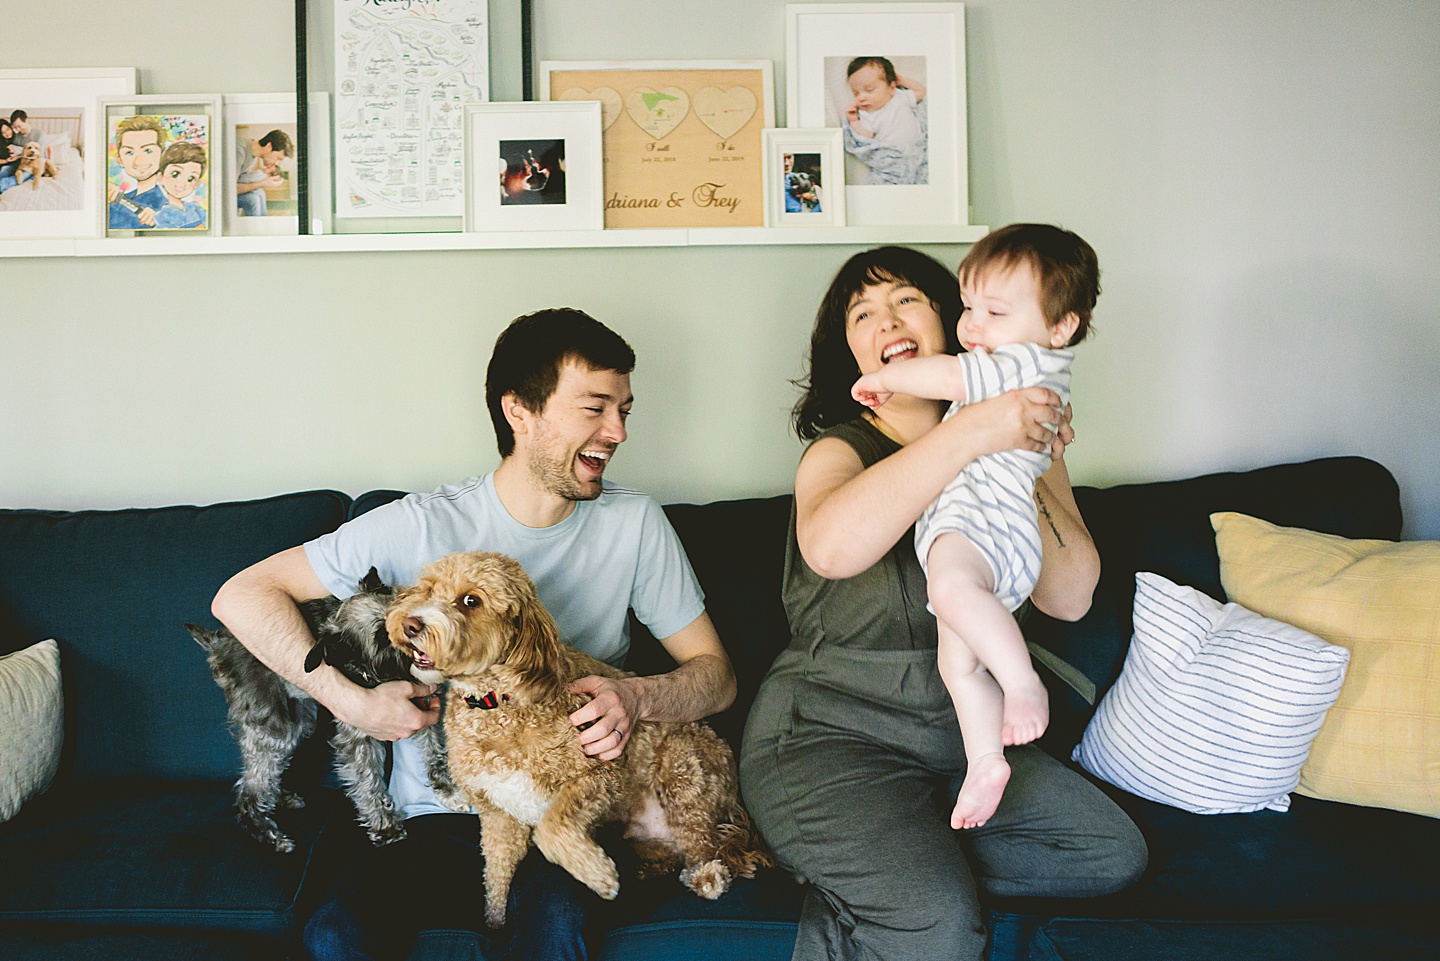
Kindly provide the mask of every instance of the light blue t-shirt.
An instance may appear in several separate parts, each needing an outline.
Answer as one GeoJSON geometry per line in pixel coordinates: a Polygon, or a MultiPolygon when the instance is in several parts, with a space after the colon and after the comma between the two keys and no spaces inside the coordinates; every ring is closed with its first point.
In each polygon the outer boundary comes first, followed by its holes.
{"type": "MultiPolygon", "coordinates": [[[[629,646],[628,610],[658,638],[667,638],[690,624],[704,612],[703,594],[680,542],[659,504],[647,495],[603,482],[601,495],[595,501],[579,501],[568,518],[546,529],[528,528],[514,519],[502,505],[494,488],[492,473],[422,494],[412,494],[371,511],[304,545],[306,556],[321,582],[338,598],[350,597],[372,565],[387,585],[410,585],[428,563],[456,551],[489,550],[515,557],[535,583],[540,600],[553,615],[566,643],[610,664],[621,667],[629,646]]],[[[404,817],[449,811],[433,796],[418,749],[407,740],[396,743],[390,790],[404,817]]]]}

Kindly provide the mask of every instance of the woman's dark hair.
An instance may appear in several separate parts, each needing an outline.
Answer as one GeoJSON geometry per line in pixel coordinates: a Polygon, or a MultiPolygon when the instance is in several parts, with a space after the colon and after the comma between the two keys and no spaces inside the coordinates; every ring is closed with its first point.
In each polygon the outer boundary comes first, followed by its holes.
{"type": "Polygon", "coordinates": [[[818,308],[809,351],[806,376],[793,383],[805,392],[792,411],[792,425],[801,439],[812,439],[825,429],[856,418],[867,408],[852,399],[850,389],[860,373],[846,337],[846,316],[853,300],[865,287],[888,282],[915,287],[925,295],[939,314],[949,354],[960,350],[955,328],[962,309],[957,278],[948,268],[924,253],[901,246],[884,246],[854,255],[838,270],[818,308]]]}

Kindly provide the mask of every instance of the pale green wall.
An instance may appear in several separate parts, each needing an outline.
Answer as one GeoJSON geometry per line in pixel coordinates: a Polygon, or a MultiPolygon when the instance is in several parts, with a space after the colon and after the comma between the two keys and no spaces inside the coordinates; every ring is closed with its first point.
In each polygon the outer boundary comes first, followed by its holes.
{"type": "MultiPolygon", "coordinates": [[[[1081,348],[1074,386],[1079,434],[1071,472],[1090,484],[1169,477],[1337,453],[1366,453],[1393,469],[1404,491],[1408,536],[1440,538],[1440,443],[1434,417],[1440,374],[1440,3],[1275,0],[1178,4],[1143,0],[998,0],[968,4],[971,197],[979,224],[1043,218],[1077,229],[1098,248],[1105,275],[1095,340],[1081,348]]],[[[584,307],[622,332],[640,353],[633,437],[611,472],[669,502],[787,490],[799,448],[785,425],[815,303],[847,247],[712,249],[289,255],[79,260],[0,260],[0,286],[13,292],[0,317],[0,506],[105,507],[243,498],[315,486],[425,488],[493,465],[493,439],[481,406],[482,369],[495,335],[514,314],[559,303],[584,307]],[[128,288],[170,305],[189,290],[185,309],[154,310],[128,288]]],[[[7,67],[138,65],[144,92],[250,92],[291,86],[290,0],[255,0],[245,5],[77,0],[58,18],[54,6],[12,5],[6,15],[7,67]],[[189,22],[184,42],[158,37],[157,25],[189,22]]],[[[783,102],[784,16],[778,1],[538,0],[543,58],[771,57],[783,102]]],[[[962,247],[927,248],[952,263],[962,247]]]]}

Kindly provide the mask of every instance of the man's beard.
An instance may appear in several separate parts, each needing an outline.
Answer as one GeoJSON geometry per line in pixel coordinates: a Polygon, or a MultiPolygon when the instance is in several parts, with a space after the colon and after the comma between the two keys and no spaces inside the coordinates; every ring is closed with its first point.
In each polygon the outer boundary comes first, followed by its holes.
{"type": "Polygon", "coordinates": [[[575,476],[572,465],[574,460],[566,461],[540,453],[529,461],[529,469],[532,477],[542,489],[566,500],[575,501],[587,501],[597,499],[602,491],[602,485],[598,479],[592,484],[584,484],[575,476]]]}

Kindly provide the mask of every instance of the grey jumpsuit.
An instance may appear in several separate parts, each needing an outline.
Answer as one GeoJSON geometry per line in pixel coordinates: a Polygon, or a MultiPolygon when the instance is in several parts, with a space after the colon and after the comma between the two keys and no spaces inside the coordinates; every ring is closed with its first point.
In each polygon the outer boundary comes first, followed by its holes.
{"type": "MultiPolygon", "coordinates": [[[[741,780],[746,804],[783,865],[809,884],[794,959],[886,959],[892,961],[982,958],[986,939],[976,885],[993,894],[1027,896],[1093,896],[1118,890],[1138,877],[1146,861],[1145,841],[1123,812],[1085,779],[1031,745],[1006,751],[1013,773],[999,809],[984,827],[962,833],[949,828],[948,817],[965,772],[965,753],[952,702],[938,672],[936,621],[927,611],[926,583],[913,548],[913,530],[867,571],[846,580],[827,580],[811,571],[798,550],[792,514],[782,590],[793,640],[768,672],[748,718],[741,758],[741,780]]],[[[900,448],[862,418],[824,432],[851,445],[867,468],[900,448]]]]}

